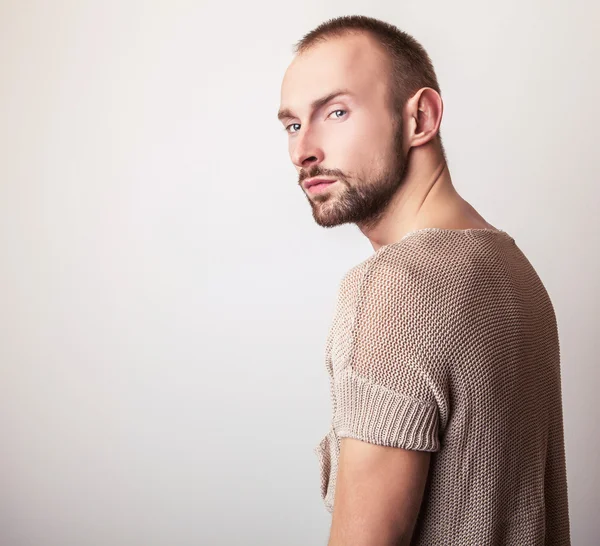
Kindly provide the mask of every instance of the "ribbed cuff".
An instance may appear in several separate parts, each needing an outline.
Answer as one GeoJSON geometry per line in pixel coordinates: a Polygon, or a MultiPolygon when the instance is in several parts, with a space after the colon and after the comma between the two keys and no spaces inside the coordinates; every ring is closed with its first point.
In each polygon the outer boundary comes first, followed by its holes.
{"type": "Polygon", "coordinates": [[[417,400],[384,387],[356,374],[352,368],[349,367],[337,374],[334,380],[336,407],[333,423],[338,437],[350,437],[380,445],[432,452],[438,451],[440,447],[438,436],[438,412],[435,404],[417,400]]]}

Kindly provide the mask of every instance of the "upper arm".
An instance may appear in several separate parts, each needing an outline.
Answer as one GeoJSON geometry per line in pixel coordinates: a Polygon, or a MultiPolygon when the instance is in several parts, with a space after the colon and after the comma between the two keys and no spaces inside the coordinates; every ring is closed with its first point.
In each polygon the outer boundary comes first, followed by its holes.
{"type": "Polygon", "coordinates": [[[447,405],[444,375],[440,365],[436,310],[429,302],[430,280],[418,266],[389,250],[379,253],[371,263],[362,282],[353,324],[351,349],[345,359],[339,358],[334,373],[334,395],[336,402],[333,425],[340,440],[340,450],[334,497],[330,546],[387,546],[409,543],[419,513],[428,473],[431,453],[440,450],[439,432],[440,408],[444,411],[447,405]]]}
{"type": "Polygon", "coordinates": [[[409,543],[419,511],[427,478],[430,456],[428,452],[379,445],[344,436],[341,441],[334,505],[329,546],[401,546],[409,543]]]}

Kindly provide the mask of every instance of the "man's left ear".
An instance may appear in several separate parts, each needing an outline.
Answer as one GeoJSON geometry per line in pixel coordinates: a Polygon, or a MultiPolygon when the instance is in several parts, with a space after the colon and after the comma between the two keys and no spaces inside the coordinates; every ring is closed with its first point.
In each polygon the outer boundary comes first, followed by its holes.
{"type": "Polygon", "coordinates": [[[429,141],[437,135],[443,113],[443,102],[439,93],[430,87],[425,87],[420,89],[407,101],[407,116],[409,120],[409,134],[405,136],[409,141],[410,147],[422,145],[429,141]]]}

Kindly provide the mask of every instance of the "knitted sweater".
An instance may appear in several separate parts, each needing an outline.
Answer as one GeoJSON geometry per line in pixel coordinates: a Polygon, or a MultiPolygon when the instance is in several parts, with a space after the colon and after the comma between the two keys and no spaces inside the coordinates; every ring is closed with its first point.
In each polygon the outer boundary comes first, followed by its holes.
{"type": "Polygon", "coordinates": [[[350,269],[341,281],[325,349],[325,366],[328,373],[333,413],[330,429],[314,450],[319,461],[321,498],[332,514],[341,437],[351,437],[375,444],[432,452],[427,482],[411,544],[432,546],[495,545],[570,545],[570,537],[563,426],[559,344],[556,318],[550,298],[534,268],[510,236],[504,230],[426,228],[407,233],[400,241],[382,246],[366,260],[350,269]]]}

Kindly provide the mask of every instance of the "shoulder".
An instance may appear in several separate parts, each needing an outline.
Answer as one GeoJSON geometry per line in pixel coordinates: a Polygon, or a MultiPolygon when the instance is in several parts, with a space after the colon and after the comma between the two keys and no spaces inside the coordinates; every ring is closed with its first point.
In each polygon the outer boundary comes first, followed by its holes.
{"type": "Polygon", "coordinates": [[[440,320],[453,316],[457,307],[462,309],[468,301],[489,296],[479,293],[493,291],[495,286],[502,282],[507,270],[505,253],[501,247],[505,242],[481,232],[469,234],[446,231],[422,231],[396,243],[382,247],[363,264],[358,289],[360,293],[358,300],[377,302],[380,307],[393,306],[411,312],[417,312],[428,320],[440,320]]]}
{"type": "Polygon", "coordinates": [[[389,245],[381,248],[363,264],[360,290],[368,293],[375,292],[388,296],[395,294],[418,294],[420,290],[425,289],[441,281],[444,275],[443,269],[438,266],[426,247],[414,243],[417,241],[403,241],[399,244],[389,245]]]}
{"type": "Polygon", "coordinates": [[[514,254],[515,245],[514,239],[504,232],[494,232],[482,229],[458,230],[427,228],[410,233],[398,242],[383,246],[364,262],[365,277],[371,277],[375,280],[386,280],[401,281],[412,280],[416,277],[423,282],[432,283],[439,282],[443,284],[451,283],[462,275],[475,273],[481,275],[494,270],[495,265],[515,259],[514,254]]]}

